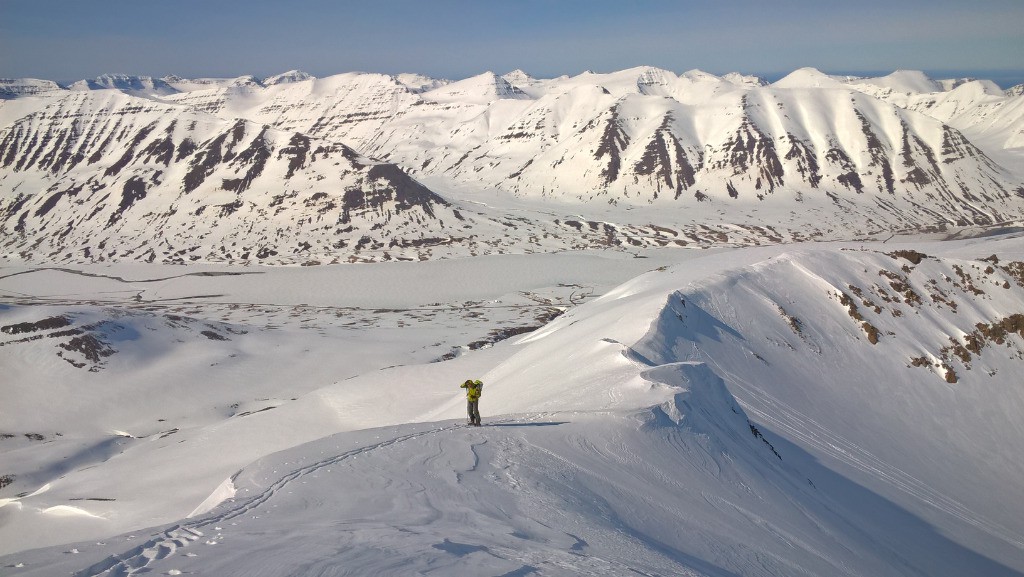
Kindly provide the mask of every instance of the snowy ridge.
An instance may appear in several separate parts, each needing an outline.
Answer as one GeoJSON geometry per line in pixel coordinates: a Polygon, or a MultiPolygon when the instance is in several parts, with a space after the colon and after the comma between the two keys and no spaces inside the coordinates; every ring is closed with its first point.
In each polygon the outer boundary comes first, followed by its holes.
{"type": "Polygon", "coordinates": [[[315,78],[315,77],[305,72],[298,70],[292,70],[283,73],[265,78],[262,80],[261,84],[266,87],[282,84],[307,81],[315,78]]]}
{"type": "Polygon", "coordinates": [[[108,74],[91,79],[81,80],[71,84],[68,88],[73,91],[94,90],[116,90],[138,96],[165,96],[177,93],[179,90],[163,79],[156,79],[146,76],[134,76],[122,74],[108,74]]]}
{"type": "MultiPolygon", "coordinates": [[[[1004,91],[991,81],[971,78],[935,81],[930,79],[922,73],[905,71],[880,79],[869,79],[852,82],[858,89],[897,106],[925,114],[962,131],[970,138],[996,154],[1003,150],[1024,147],[1024,105],[1019,97],[1012,89],[1004,91]]],[[[1021,162],[1018,154],[1006,160],[1011,168],[1019,166],[1021,162]]]]}
{"type": "Polygon", "coordinates": [[[504,78],[492,72],[486,72],[480,75],[467,79],[451,83],[423,93],[423,97],[426,101],[440,103],[488,104],[500,99],[524,99],[529,98],[527,94],[504,78]]]}
{"type": "MultiPolygon", "coordinates": [[[[1002,521],[984,521],[969,512],[985,508],[976,492],[979,469],[1005,462],[1007,469],[980,474],[987,479],[1006,479],[1021,473],[998,454],[1006,438],[983,414],[996,413],[995,422],[1012,421],[1015,410],[1001,404],[1017,394],[1000,375],[1016,364],[1022,340],[1004,341],[998,328],[1018,316],[1022,300],[1016,264],[939,259],[913,251],[897,251],[887,254],[852,254],[839,259],[834,254],[782,255],[745,273],[676,293],[650,333],[632,348],[656,364],[682,359],[707,361],[729,379],[743,404],[774,430],[785,431],[836,459],[919,500],[918,504],[969,523],[983,532],[1018,547],[1024,544],[1019,526],[994,508],[985,516],[1002,521]],[[814,419],[807,418],[804,395],[813,396],[817,378],[842,379],[841,375],[855,375],[857,391],[843,391],[833,413],[816,406],[814,419]],[[942,451],[956,445],[955,453],[976,460],[970,473],[929,471],[928,457],[914,451],[942,451]],[[956,407],[938,407],[943,383],[964,383],[967,378],[976,388],[956,391],[956,407]],[[815,367],[801,368],[786,360],[790,355],[819,357],[815,367]],[[877,438],[859,422],[867,415],[888,432],[877,438]],[[887,449],[883,437],[896,433],[902,442],[887,449]],[[764,391],[761,382],[779,383],[774,391],[764,391]],[[808,368],[815,373],[829,366],[829,375],[805,373],[808,368]],[[755,339],[744,327],[758,328],[755,339]],[[990,357],[990,346],[1004,351],[990,357]],[[891,396],[896,388],[902,392],[897,400],[891,396]],[[876,273],[875,279],[854,272],[876,273]],[[925,380],[917,371],[932,373],[925,380]]],[[[985,489],[998,492],[1008,488],[995,483],[985,489]]]]}
{"type": "Polygon", "coordinates": [[[64,90],[54,81],[26,78],[20,78],[16,79],[8,78],[0,78],[0,100],[11,99],[64,90]]]}
{"type": "MultiPolygon", "coordinates": [[[[1024,471],[1014,456],[1024,437],[1016,410],[1024,400],[1015,379],[1024,351],[1018,318],[1024,311],[1024,246],[1019,234],[966,242],[768,247],[695,255],[651,253],[652,265],[677,258],[569,310],[541,328],[445,363],[419,364],[393,351],[336,359],[340,341],[300,329],[261,327],[262,306],[237,308],[247,300],[234,287],[277,284],[193,275],[176,291],[151,286],[117,315],[84,305],[63,324],[43,318],[68,305],[19,303],[0,311],[0,352],[15,374],[38,382],[23,391],[45,398],[75,371],[101,395],[125,395],[123,387],[144,387],[169,399],[123,411],[87,397],[88,420],[68,419],[50,443],[10,438],[5,460],[15,480],[0,493],[21,534],[78,535],[77,542],[31,551],[11,547],[0,560],[14,575],[167,573],[270,574],[339,570],[393,575],[439,569],[449,574],[574,574],[789,575],[796,574],[907,575],[1021,574],[1024,528],[1015,482],[1024,471]],[[224,386],[203,392],[197,378],[189,404],[150,379],[131,379],[132,358],[140,354],[193,373],[224,363],[224,386]],[[82,329],[118,352],[104,357],[98,374],[60,360],[33,378],[26,365],[67,349],[28,335],[82,329]],[[283,343],[287,356],[305,348],[318,358],[308,379],[281,380],[283,368],[226,378],[283,343]],[[468,374],[479,375],[485,384],[484,428],[458,426],[465,403],[455,385],[468,374]],[[47,469],[82,442],[96,448],[66,470],[47,469]],[[225,293],[178,303],[149,297],[225,293]],[[380,411],[382,386],[403,401],[380,411]],[[107,425],[132,436],[105,437],[93,427],[107,425]],[[181,304],[193,311],[190,320],[167,315],[181,304]],[[203,320],[221,311],[235,320],[218,324],[203,320]],[[233,394],[257,400],[229,407],[233,394]],[[314,383],[355,369],[358,375],[314,383]],[[236,309],[213,307],[220,297],[236,309]],[[377,370],[373,362],[405,365],[377,370]]],[[[30,270],[0,279],[0,289],[44,295],[57,271],[30,270]]],[[[492,278],[508,257],[421,264],[462,271],[465,278],[492,278]]],[[[77,299],[108,293],[113,277],[80,276],[77,299]]],[[[320,324],[338,311],[294,310],[288,325],[320,324]]],[[[11,412],[16,433],[29,430],[39,411],[11,412]]],[[[348,336],[344,346],[370,352],[372,339],[348,336]]],[[[287,273],[312,280],[330,272],[320,267],[287,273]]],[[[9,525],[0,525],[3,543],[22,542],[9,525]]],[[[429,343],[438,337],[407,328],[400,333],[429,343]]],[[[420,285],[421,298],[446,298],[443,291],[420,285]]],[[[422,309],[405,317],[415,327],[422,309]]]]}
{"type": "Polygon", "coordinates": [[[933,80],[921,71],[900,70],[886,76],[875,78],[866,78],[853,80],[850,84],[855,85],[869,85],[897,92],[913,93],[918,94],[939,92],[947,89],[941,82],[933,80]]]}

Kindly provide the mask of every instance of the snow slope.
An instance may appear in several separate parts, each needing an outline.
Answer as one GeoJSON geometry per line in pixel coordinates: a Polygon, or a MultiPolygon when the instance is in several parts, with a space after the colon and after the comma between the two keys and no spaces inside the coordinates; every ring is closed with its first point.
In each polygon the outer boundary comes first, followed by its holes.
{"type": "Polygon", "coordinates": [[[906,102],[881,103],[876,98],[909,84],[917,90],[940,86],[919,73],[899,72],[890,77],[851,82],[804,68],[769,86],[738,74],[720,77],[694,70],[679,76],[658,68],[640,67],[607,74],[589,73],[549,80],[535,80],[519,70],[502,77],[487,73],[421,93],[392,77],[371,74],[339,75],[288,89],[239,92],[227,89],[180,95],[178,101],[226,116],[241,116],[349,144],[364,154],[397,162],[416,174],[440,176],[479,188],[497,188],[523,195],[639,203],[687,199],[758,199],[769,204],[781,202],[768,195],[778,188],[790,193],[849,196],[850,192],[914,196],[924,188],[994,194],[1019,187],[1019,178],[999,169],[957,131],[930,118],[903,113],[906,102]]]}
{"type": "MultiPolygon", "coordinates": [[[[0,559],[11,575],[168,573],[344,575],[348,574],[559,575],[640,573],[710,575],[1019,575],[1024,569],[1024,514],[1019,496],[1022,394],[1015,377],[1024,349],[1018,319],[1024,302],[1024,238],[1019,233],[964,241],[762,247],[705,253],[658,252],[630,262],[653,270],[577,305],[570,292],[565,313],[541,329],[431,365],[394,349],[372,329],[354,350],[331,339],[280,339],[258,328],[259,306],[211,328],[233,340],[210,340],[210,350],[287,342],[281,353],[254,353],[284,360],[301,348],[334,352],[331,371],[355,361],[352,377],[321,384],[299,378],[281,382],[277,400],[257,402],[234,416],[178,415],[179,430],[165,437],[113,438],[90,451],[91,462],[34,476],[2,489],[5,536],[34,527],[80,533],[81,542],[30,550],[22,543],[0,559]],[[483,429],[459,426],[464,404],[456,385],[469,374],[485,381],[483,429]],[[405,365],[377,370],[363,360],[372,349],[405,365]]],[[[195,316],[170,332],[157,322],[137,332],[170,339],[146,349],[182,360],[171,344],[221,314],[211,301],[196,296],[184,303],[195,316]]],[[[4,464],[58,462],[72,440],[49,435],[43,441],[5,439],[4,464]]],[[[23,297],[1,311],[4,326],[33,321],[67,305],[23,297]]],[[[431,264],[466,267],[479,278],[499,277],[508,256],[431,264]]],[[[0,278],[0,289],[41,293],[41,271],[0,278]]],[[[53,354],[54,345],[42,339],[0,348],[31,360],[53,354]]],[[[410,303],[446,299],[444,275],[432,274],[410,303]]],[[[302,313],[314,322],[330,335],[334,311],[302,313]]],[[[226,387],[260,386],[259,376],[219,377],[226,387]]],[[[186,283],[236,283],[245,277],[187,277],[186,283]]],[[[81,277],[94,285],[81,298],[103,291],[110,279],[81,277]]],[[[411,307],[401,315],[416,341],[417,314],[411,307]]],[[[266,292],[298,284],[312,269],[294,269],[295,278],[266,292]]],[[[515,257],[546,264],[555,254],[515,257]]],[[[361,291],[370,302],[378,285],[365,283],[361,291]]],[[[459,332],[459,322],[426,338],[459,332]]],[[[126,352],[141,336],[117,341],[126,352]]],[[[147,293],[141,306],[164,307],[147,293]]],[[[76,426],[106,419],[95,412],[76,426]]],[[[139,424],[158,416],[139,413],[139,424]]],[[[195,393],[212,401],[218,392],[195,393]]]]}
{"type": "Polygon", "coordinates": [[[749,77],[641,68],[539,81],[519,71],[501,77],[490,72],[453,83],[411,75],[348,73],[318,79],[295,70],[269,79],[159,80],[177,92],[155,97],[155,79],[107,76],[83,87],[112,87],[147,98],[126,96],[114,90],[64,91],[4,101],[0,107],[0,210],[5,254],[46,262],[121,261],[306,263],[431,258],[489,253],[547,251],[606,246],[626,248],[669,245],[752,244],[813,239],[883,238],[896,231],[933,230],[1019,221],[1024,210],[1024,167],[1015,135],[1022,130],[1020,100],[973,80],[944,92],[944,84],[905,70],[880,79],[851,80],[804,68],[771,85],[749,77]],[[97,235],[125,251],[85,249],[97,235]],[[155,247],[149,229],[167,229],[155,247]],[[120,219],[119,206],[132,216],[120,219]]]}
{"type": "Polygon", "coordinates": [[[463,218],[444,201],[393,165],[369,160],[347,147],[238,120],[230,122],[185,108],[133,97],[113,91],[73,92],[61,99],[34,101],[39,107],[0,132],[3,197],[0,201],[5,220],[3,245],[8,254],[35,255],[36,260],[129,260],[170,262],[192,260],[244,260],[282,256],[281,260],[309,262],[347,248],[377,250],[390,246],[398,254],[429,255],[431,247],[451,244],[453,234],[461,234],[463,218]]]}
{"type": "MultiPolygon", "coordinates": [[[[1018,149],[1024,146],[1024,100],[1012,89],[1004,91],[991,81],[979,79],[964,79],[935,81],[917,71],[900,71],[884,78],[856,80],[851,84],[876,97],[904,108],[926,114],[963,132],[973,141],[998,157],[1002,149],[1018,149]]],[[[1003,160],[1013,166],[1021,166],[1019,154],[1003,160]]]]}

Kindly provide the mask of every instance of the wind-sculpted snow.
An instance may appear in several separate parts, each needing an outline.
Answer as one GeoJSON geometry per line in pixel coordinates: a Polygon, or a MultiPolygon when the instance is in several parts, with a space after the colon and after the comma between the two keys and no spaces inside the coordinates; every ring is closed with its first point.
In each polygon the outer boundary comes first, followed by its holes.
{"type": "Polygon", "coordinates": [[[455,424],[410,425],[331,436],[258,461],[231,476],[221,505],[145,536],[120,536],[97,546],[79,545],[57,558],[45,551],[22,553],[16,575],[33,575],[64,568],[79,576],[212,573],[220,575],[345,574],[399,575],[439,570],[449,575],[601,575],[634,573],[711,576],[817,574],[875,575],[984,573],[1013,574],[1011,570],[946,539],[888,501],[835,475],[791,444],[778,453],[749,420],[715,373],[703,364],[681,363],[646,372],[644,377],[677,391],[666,404],[642,411],[606,414],[535,413],[494,420],[478,430],[455,424]],[[865,508],[878,510],[881,518],[865,519],[857,514],[865,508]]]}
{"type": "Polygon", "coordinates": [[[1024,545],[1021,511],[1007,511],[1006,503],[1016,502],[1012,480],[1024,472],[1008,448],[1024,442],[1017,409],[1024,397],[1013,375],[1024,357],[1024,327],[1019,320],[1024,308],[1024,290],[1015,264],[999,260],[952,260],[912,251],[784,254],[744,271],[685,287],[674,293],[646,336],[631,348],[654,365],[682,361],[705,361],[728,382],[745,408],[768,428],[826,458],[887,495],[909,496],[908,507],[929,519],[952,519],[964,525],[971,540],[993,550],[1019,551],[1024,545]]]}
{"type": "Polygon", "coordinates": [[[5,420],[18,425],[0,442],[8,485],[0,488],[5,569],[13,575],[292,574],[606,575],[631,573],[697,575],[1024,575],[1024,512],[1018,498],[1021,390],[1017,378],[1024,353],[1024,250],[1019,232],[965,241],[794,245],[711,251],[649,251],[644,259],[574,261],[581,255],[525,255],[357,267],[267,268],[258,276],[184,274],[174,266],[131,281],[143,265],[62,270],[28,269],[0,278],[0,290],[22,294],[0,309],[0,351],[12,376],[35,386],[6,388],[5,420]],[[525,322],[533,312],[554,307],[565,311],[537,329],[436,363],[437,353],[494,324],[525,322]],[[66,331],[90,327],[114,351],[93,374],[58,357],[66,331]],[[470,375],[484,381],[483,428],[462,427],[466,399],[456,385],[470,375]],[[650,271],[613,288],[599,281],[596,295],[585,292],[583,276],[629,278],[624,269],[650,271]],[[515,279],[550,288],[529,295],[499,297],[515,279]],[[49,399],[75,396],[79,406],[54,406],[49,399]],[[353,301],[364,308],[346,310],[334,303],[353,301]],[[49,546],[30,551],[33,536],[49,546]]]}

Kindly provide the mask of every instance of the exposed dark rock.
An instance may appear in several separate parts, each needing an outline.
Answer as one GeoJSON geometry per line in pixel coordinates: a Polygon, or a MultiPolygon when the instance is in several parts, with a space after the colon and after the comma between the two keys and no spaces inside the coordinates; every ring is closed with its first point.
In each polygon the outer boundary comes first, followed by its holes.
{"type": "Polygon", "coordinates": [[[812,188],[817,188],[822,178],[814,150],[809,146],[791,134],[787,134],[785,139],[791,147],[785,156],[786,161],[796,162],[797,166],[797,171],[803,180],[809,184],[812,188]]]}
{"type": "Polygon", "coordinates": [[[175,160],[179,161],[193,154],[197,148],[196,144],[190,138],[185,138],[177,145],[175,160]]]}
{"type": "MultiPolygon", "coordinates": [[[[595,153],[595,159],[599,161],[607,157],[600,174],[604,187],[617,180],[621,169],[621,155],[630,142],[627,135],[619,124],[619,110],[617,106],[611,110],[610,116],[605,120],[599,146],[595,153]]],[[[589,128],[594,125],[588,125],[589,128]]]]}
{"type": "Polygon", "coordinates": [[[288,170],[284,178],[289,179],[295,174],[295,171],[305,166],[306,160],[310,147],[310,139],[302,134],[296,133],[291,138],[288,146],[281,149],[278,153],[279,158],[289,156],[288,170]]]}
{"type": "Polygon", "coordinates": [[[176,122],[172,121],[166,130],[164,137],[152,141],[142,152],[144,162],[156,162],[168,167],[174,159],[174,155],[176,148],[172,136],[176,122]]]}
{"type": "Polygon", "coordinates": [[[64,316],[51,317],[34,322],[26,322],[0,327],[0,332],[14,335],[39,331],[52,330],[61,328],[71,325],[71,320],[64,316]]]}
{"type": "Polygon", "coordinates": [[[887,254],[889,256],[893,258],[902,258],[907,260],[917,266],[923,259],[928,258],[928,255],[912,250],[898,250],[887,254]]]}
{"type": "Polygon", "coordinates": [[[754,437],[759,439],[763,441],[770,449],[775,456],[781,460],[783,460],[781,456],[774,447],[763,435],[755,425],[749,421],[748,422],[749,428],[754,437]]]}
{"type": "Polygon", "coordinates": [[[191,161],[189,170],[184,179],[184,190],[187,194],[199,187],[205,180],[218,166],[222,162],[229,162],[236,156],[231,149],[244,137],[246,124],[243,120],[238,120],[232,127],[210,140],[200,145],[199,150],[195,154],[195,158],[191,161]]]}
{"type": "Polygon", "coordinates": [[[674,192],[674,197],[678,198],[682,192],[695,183],[696,170],[687,157],[682,145],[671,130],[672,115],[667,113],[662,123],[645,149],[644,154],[634,167],[634,171],[639,175],[649,176],[653,174],[660,190],[660,183],[664,183],[665,187],[674,192]]]}
{"type": "Polygon", "coordinates": [[[118,352],[92,334],[85,334],[75,337],[66,343],[60,343],[60,347],[66,350],[80,353],[88,360],[94,363],[100,363],[103,358],[108,357],[118,352]]]}
{"type": "Polygon", "coordinates": [[[156,127],[156,121],[139,130],[128,145],[127,149],[118,161],[106,169],[104,176],[111,176],[116,175],[130,163],[135,160],[135,150],[149,135],[156,127]]]}
{"type": "Polygon", "coordinates": [[[881,171],[881,177],[880,188],[892,195],[895,193],[895,177],[893,168],[890,161],[888,152],[877,135],[873,132],[871,124],[865,116],[858,110],[854,110],[855,114],[861,122],[861,130],[865,137],[870,161],[869,166],[877,169],[881,171]]]}
{"type": "Polygon", "coordinates": [[[46,216],[65,196],[72,197],[76,197],[83,189],[85,185],[83,184],[76,186],[72,186],[62,191],[57,192],[52,195],[35,211],[33,216],[38,217],[46,216]]]}
{"type": "Polygon", "coordinates": [[[146,197],[146,185],[142,178],[134,176],[125,182],[122,192],[122,199],[118,207],[110,217],[107,224],[109,226],[118,221],[126,210],[127,210],[137,202],[146,197]]]}
{"type": "Polygon", "coordinates": [[[231,161],[231,165],[248,165],[245,175],[239,179],[224,180],[224,188],[233,192],[240,193],[247,189],[255,179],[261,175],[267,161],[272,156],[265,139],[267,128],[265,127],[246,149],[241,152],[231,161]]]}

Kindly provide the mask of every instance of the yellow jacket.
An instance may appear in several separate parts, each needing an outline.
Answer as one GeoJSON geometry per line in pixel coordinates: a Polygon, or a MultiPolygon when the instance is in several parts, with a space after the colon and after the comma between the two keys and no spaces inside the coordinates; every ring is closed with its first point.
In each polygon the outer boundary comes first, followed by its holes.
{"type": "Polygon", "coordinates": [[[478,401],[481,395],[483,383],[479,380],[467,380],[459,387],[467,389],[466,393],[468,401],[478,401]]]}

